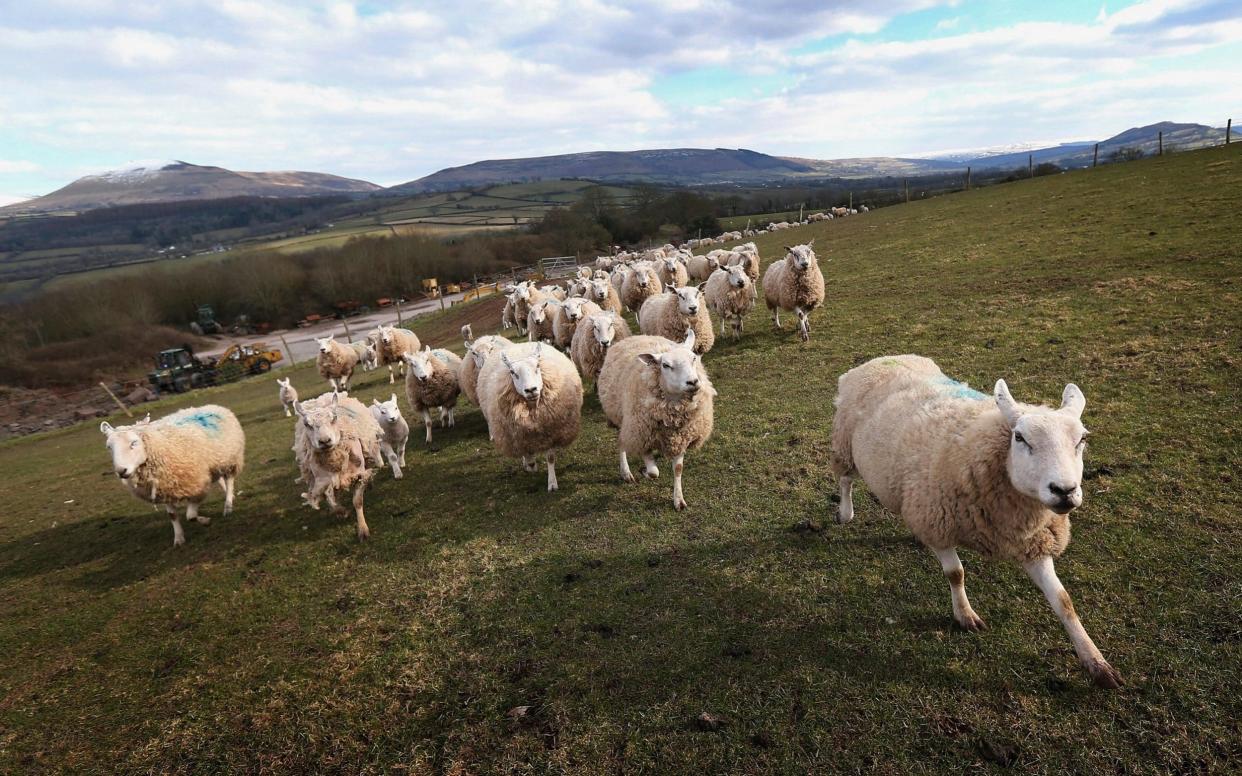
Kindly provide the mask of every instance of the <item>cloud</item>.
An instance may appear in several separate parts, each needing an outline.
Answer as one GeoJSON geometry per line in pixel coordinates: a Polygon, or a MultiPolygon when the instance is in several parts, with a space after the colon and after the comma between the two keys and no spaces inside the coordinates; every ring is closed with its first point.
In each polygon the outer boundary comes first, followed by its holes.
{"type": "Polygon", "coordinates": [[[0,174],[27,173],[40,171],[40,165],[29,161],[0,159],[0,174]]]}

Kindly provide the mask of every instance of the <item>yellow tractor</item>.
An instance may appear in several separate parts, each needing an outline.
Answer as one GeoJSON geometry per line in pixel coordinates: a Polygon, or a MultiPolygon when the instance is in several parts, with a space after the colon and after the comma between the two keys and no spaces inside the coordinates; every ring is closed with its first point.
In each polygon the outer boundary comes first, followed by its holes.
{"type": "Polygon", "coordinates": [[[284,358],[280,349],[269,349],[265,343],[258,342],[251,344],[241,344],[235,343],[220,355],[216,363],[216,368],[219,374],[220,382],[228,382],[249,374],[261,374],[270,371],[272,365],[284,358]]]}

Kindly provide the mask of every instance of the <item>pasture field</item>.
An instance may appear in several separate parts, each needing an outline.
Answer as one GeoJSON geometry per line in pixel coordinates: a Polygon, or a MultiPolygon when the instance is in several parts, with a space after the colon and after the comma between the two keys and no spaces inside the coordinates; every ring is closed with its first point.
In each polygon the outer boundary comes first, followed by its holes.
{"type": "MultiPolygon", "coordinates": [[[[211,526],[187,525],[187,546],[174,550],[168,521],[120,489],[94,422],[0,446],[0,772],[684,773],[941,772],[1230,773],[1242,757],[1242,220],[1242,148],[1231,146],[984,188],[758,238],[765,262],[782,255],[779,245],[813,238],[829,285],[807,346],[754,311],[739,342],[720,339],[704,360],[719,393],[714,437],[686,459],[687,512],[673,512],[667,463],[658,481],[618,482],[615,437],[589,394],[580,438],[559,460],[560,492],[492,450],[478,409],[461,405],[456,429],[436,429],[434,451],[413,430],[404,481],[382,473],[366,499],[372,540],[358,543],[350,520],[300,507],[286,419],[271,376],[160,403],[156,415],[187,404],[220,403],[236,411],[249,437],[236,514],[219,518],[219,496],[206,503],[211,526]],[[1055,402],[1069,380],[1084,388],[1089,429],[1084,508],[1074,513],[1074,540],[1057,567],[1087,629],[1128,684],[1114,692],[1093,689],[1053,613],[1019,568],[963,552],[971,600],[991,629],[969,634],[952,625],[949,594],[936,560],[859,487],[855,522],[836,526],[828,443],[836,376],[870,357],[911,351],[935,358],[946,373],[985,390],[1003,376],[1019,400],[1055,402]]],[[[488,298],[418,322],[433,344],[454,346],[462,320],[485,334],[500,302],[488,298]]],[[[365,401],[391,393],[384,372],[367,373],[354,392],[365,401]]],[[[304,398],[325,387],[309,365],[290,371],[304,398]]]]}
{"type": "MultiPolygon", "coordinates": [[[[775,222],[796,220],[799,214],[798,210],[762,214],[755,214],[727,217],[719,219],[722,228],[726,230],[736,230],[745,229],[749,221],[752,228],[757,228],[765,226],[769,223],[775,222]]],[[[806,213],[818,212],[827,208],[806,209],[806,213]]]]}

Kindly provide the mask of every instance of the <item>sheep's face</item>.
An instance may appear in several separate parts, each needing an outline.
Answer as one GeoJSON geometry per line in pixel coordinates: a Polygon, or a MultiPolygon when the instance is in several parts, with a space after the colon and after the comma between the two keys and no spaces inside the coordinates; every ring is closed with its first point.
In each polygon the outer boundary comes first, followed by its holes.
{"type": "Polygon", "coordinates": [[[664,258],[663,263],[665,271],[671,275],[675,275],[677,270],[678,260],[675,258],[664,258]]]}
{"type": "Polygon", "coordinates": [[[291,388],[291,378],[276,378],[279,385],[283,390],[287,390],[291,388]]]}
{"type": "Polygon", "coordinates": [[[497,346],[491,339],[477,340],[467,351],[467,357],[473,359],[476,368],[481,369],[485,363],[486,359],[497,346]]]}
{"type": "Polygon", "coordinates": [[[997,404],[1010,430],[1010,440],[1007,464],[1009,478],[1014,488],[1028,497],[1036,499],[1058,514],[1065,514],[1082,505],[1083,495],[1081,484],[1087,432],[1080,419],[1086,399],[1076,385],[1068,384],[1063,392],[1062,406],[1055,410],[1017,404],[1002,379],[996,386],[995,393],[997,404]]]}
{"type": "Polygon", "coordinates": [[[394,340],[394,329],[391,327],[382,327],[380,330],[380,341],[385,345],[390,345],[394,340]]]}
{"type": "Polygon", "coordinates": [[[363,357],[365,361],[374,361],[376,357],[376,349],[374,343],[368,341],[365,343],[363,357]]]}
{"type": "Polygon", "coordinates": [[[334,340],[333,336],[326,338],[316,338],[317,345],[320,353],[325,354],[329,353],[331,351],[334,340]]]}
{"type": "Polygon", "coordinates": [[[812,243],[804,245],[799,245],[791,247],[786,247],[787,253],[786,259],[789,265],[797,272],[806,272],[816,260],[816,256],[812,248],[812,243]]]}
{"type": "Polygon", "coordinates": [[[743,265],[739,264],[737,265],[731,265],[725,268],[727,275],[727,281],[730,286],[736,289],[745,289],[750,283],[750,279],[743,265]]]}
{"type": "Polygon", "coordinates": [[[402,416],[397,401],[395,393],[391,395],[389,400],[381,402],[377,399],[373,399],[373,413],[378,421],[383,424],[389,424],[397,422],[402,416]]]}
{"type": "Polygon", "coordinates": [[[572,322],[577,322],[581,319],[582,315],[583,306],[586,300],[574,297],[566,300],[562,305],[562,309],[566,319],[572,322]]]}
{"type": "Polygon", "coordinates": [[[609,293],[611,287],[608,280],[604,279],[597,279],[591,283],[591,291],[596,301],[602,302],[608,299],[609,293]]]}
{"type": "Polygon", "coordinates": [[[690,286],[674,288],[672,292],[676,295],[679,312],[684,316],[695,316],[699,310],[701,293],[698,287],[690,286]]]}
{"type": "Polygon", "coordinates": [[[326,451],[335,447],[340,442],[341,434],[336,424],[337,416],[335,408],[327,409],[320,407],[306,408],[303,404],[295,405],[295,410],[304,428],[305,437],[312,447],[319,451],[326,451]]]}
{"type": "Polygon", "coordinates": [[[503,362],[509,371],[513,387],[519,396],[528,401],[537,401],[542,393],[543,389],[543,379],[541,369],[540,347],[537,346],[533,355],[515,362],[510,360],[506,355],[502,354],[503,362]]]}
{"type": "Polygon", "coordinates": [[[548,306],[544,303],[530,308],[528,315],[528,327],[533,326],[541,326],[545,324],[547,316],[547,310],[548,306]]]}
{"type": "Polygon", "coordinates": [[[612,315],[596,315],[591,318],[592,331],[596,342],[601,348],[606,349],[612,345],[616,337],[616,321],[612,315]]]}
{"type": "Polygon", "coordinates": [[[521,285],[515,291],[515,301],[518,300],[525,302],[530,302],[531,290],[529,286],[521,285]]]}
{"type": "Polygon", "coordinates": [[[668,396],[694,396],[703,386],[703,380],[699,368],[700,358],[688,347],[680,346],[658,354],[648,353],[638,356],[642,361],[657,370],[662,391],[668,396]]]}
{"type": "Polygon", "coordinates": [[[429,346],[422,351],[412,354],[406,354],[405,358],[411,374],[420,382],[424,382],[430,378],[434,373],[434,366],[429,346]]]}
{"type": "Polygon", "coordinates": [[[147,459],[147,455],[143,438],[138,432],[126,427],[115,428],[104,421],[99,428],[106,437],[106,446],[111,454],[114,471],[121,480],[128,480],[147,459]]]}

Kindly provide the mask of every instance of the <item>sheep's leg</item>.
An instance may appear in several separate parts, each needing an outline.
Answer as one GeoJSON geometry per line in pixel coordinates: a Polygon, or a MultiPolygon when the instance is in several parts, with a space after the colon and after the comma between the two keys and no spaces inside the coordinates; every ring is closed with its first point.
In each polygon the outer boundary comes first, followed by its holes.
{"type": "Polygon", "coordinates": [[[723,337],[726,333],[726,324],[727,316],[721,314],[721,324],[720,335],[723,337]]]}
{"type": "Polygon", "coordinates": [[[621,450],[619,455],[620,465],[620,475],[622,480],[628,483],[632,483],[636,481],[629,466],[627,453],[623,450],[621,450]]]}
{"type": "Polygon", "coordinates": [[[174,536],[173,547],[178,547],[185,544],[185,538],[181,521],[174,505],[166,505],[166,510],[169,514],[172,525],[174,536]]]}
{"type": "Polygon", "coordinates": [[[448,423],[449,427],[455,427],[455,407],[453,407],[448,409],[448,423]]]}
{"type": "Polygon", "coordinates": [[[403,479],[402,462],[398,457],[397,453],[386,440],[382,447],[382,452],[384,456],[388,461],[391,468],[394,479],[403,479]]]}
{"type": "Polygon", "coordinates": [[[422,412],[425,429],[425,443],[429,446],[432,442],[432,428],[433,422],[429,410],[425,409],[422,412]]]}
{"type": "Polygon", "coordinates": [[[852,492],[853,478],[849,476],[841,476],[839,480],[840,504],[839,502],[837,522],[843,524],[852,521],[854,514],[854,507],[852,499],[852,492]]]}
{"type": "Polygon", "coordinates": [[[440,409],[440,428],[447,428],[448,426],[449,412],[443,405],[440,409]]]}
{"type": "Polygon", "coordinates": [[[400,464],[402,467],[406,466],[406,459],[405,454],[408,437],[407,436],[407,440],[402,440],[401,445],[400,443],[399,458],[400,464]]]}
{"type": "Polygon", "coordinates": [[[389,363],[388,367],[390,374],[390,384],[394,384],[396,382],[393,364],[389,363]]]}
{"type": "Polygon", "coordinates": [[[986,629],[986,624],[973,610],[967,598],[964,585],[964,570],[955,548],[951,548],[944,550],[933,550],[941,564],[942,570],[950,585],[954,617],[961,627],[969,631],[977,631],[986,629]]]}
{"type": "Polygon", "coordinates": [[[352,504],[354,508],[357,522],[357,535],[360,540],[365,540],[369,538],[369,528],[365,520],[364,507],[364,502],[366,483],[365,479],[359,479],[354,489],[352,500],[352,504]]]}
{"type": "Polygon", "coordinates": [[[803,342],[809,341],[809,315],[800,307],[795,307],[795,311],[798,321],[798,327],[800,336],[803,342]]]}
{"type": "Polygon", "coordinates": [[[555,468],[556,458],[556,450],[548,450],[545,455],[548,476],[547,481],[547,486],[548,492],[554,492],[558,490],[558,485],[555,468]]]}
{"type": "Polygon", "coordinates": [[[1056,574],[1052,558],[1045,556],[1022,564],[1026,572],[1043,593],[1071,639],[1077,655],[1097,686],[1108,689],[1114,689],[1124,684],[1121,675],[1106,661],[1085,630],[1077,616],[1071,599],[1056,574]]]}
{"type": "Polygon", "coordinates": [[[197,522],[202,525],[206,525],[211,522],[211,518],[203,515],[198,514],[199,504],[194,502],[189,502],[186,506],[186,520],[197,522]]]}
{"type": "Polygon", "coordinates": [[[644,464],[644,472],[645,476],[651,479],[655,479],[659,477],[659,470],[656,464],[655,459],[653,454],[648,453],[643,456],[644,464]]]}
{"type": "Polygon", "coordinates": [[[284,411],[286,417],[292,417],[292,413],[289,404],[283,404],[284,411]]]}
{"type": "Polygon", "coordinates": [[[777,329],[783,329],[781,324],[779,315],[780,311],[780,307],[775,307],[771,309],[771,310],[775,327],[777,329]]]}
{"type": "Polygon", "coordinates": [[[232,513],[235,493],[235,476],[229,475],[221,478],[220,482],[225,494],[225,500],[222,512],[223,517],[232,513]]]}
{"type": "Polygon", "coordinates": [[[684,454],[678,454],[672,458],[673,468],[673,502],[675,509],[679,510],[684,509],[688,506],[683,495],[682,482],[683,464],[684,454]]]}

